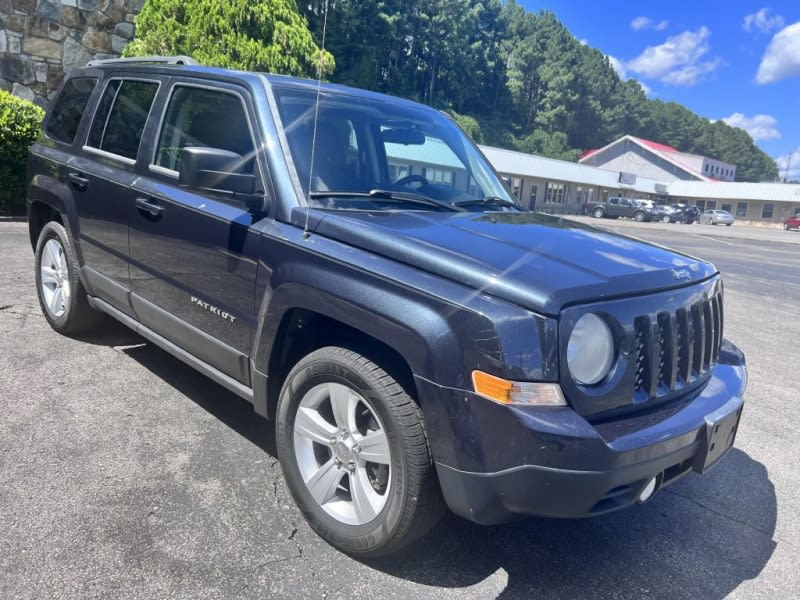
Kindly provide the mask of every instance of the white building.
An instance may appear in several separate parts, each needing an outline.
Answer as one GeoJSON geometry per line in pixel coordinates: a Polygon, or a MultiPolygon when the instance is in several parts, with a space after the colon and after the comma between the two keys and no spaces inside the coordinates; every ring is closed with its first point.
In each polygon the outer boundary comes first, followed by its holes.
{"type": "Polygon", "coordinates": [[[634,173],[640,176],[666,181],[692,180],[699,181],[735,181],[736,165],[703,156],[681,152],[671,146],[627,135],[602,148],[589,151],[580,158],[579,163],[617,172],[634,173]]]}
{"type": "Polygon", "coordinates": [[[524,206],[550,213],[581,214],[586,201],[604,200],[609,196],[621,196],[652,199],[667,203],[685,202],[696,205],[702,210],[713,208],[728,210],[740,220],[780,222],[800,209],[800,185],[772,183],[747,183],[716,181],[709,177],[701,177],[690,180],[646,177],[632,171],[614,171],[482,145],[481,149],[497,171],[511,180],[513,190],[524,206]]]}

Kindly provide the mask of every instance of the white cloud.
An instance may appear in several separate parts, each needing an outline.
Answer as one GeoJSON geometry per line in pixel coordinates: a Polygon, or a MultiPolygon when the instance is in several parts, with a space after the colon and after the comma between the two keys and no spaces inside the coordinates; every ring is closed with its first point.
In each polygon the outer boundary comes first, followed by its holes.
{"type": "Polygon", "coordinates": [[[686,66],[668,73],[660,79],[661,81],[669,85],[682,86],[693,86],[701,80],[703,76],[711,73],[718,69],[724,62],[718,58],[713,60],[686,66]]]}
{"type": "Polygon", "coordinates": [[[656,22],[649,17],[644,16],[640,16],[635,18],[631,21],[630,26],[634,31],[640,31],[646,29],[652,29],[657,31],[661,31],[667,28],[669,24],[669,21],[663,20],[656,22]]]}
{"type": "Polygon", "coordinates": [[[742,26],[745,31],[749,32],[757,30],[763,33],[769,33],[784,26],[784,18],[779,15],[769,16],[771,9],[767,8],[763,8],[755,13],[746,15],[742,26]]]}
{"type": "Polygon", "coordinates": [[[800,180],[800,147],[790,154],[775,158],[780,178],[790,180],[800,180]]]}
{"type": "MultiPolygon", "coordinates": [[[[611,66],[622,80],[630,79],[629,77],[624,63],[613,55],[606,55],[607,58],[611,66]]],[[[647,97],[652,95],[652,89],[637,79],[637,82],[642,88],[647,97]]]]}
{"type": "Polygon", "coordinates": [[[627,63],[626,69],[649,79],[659,79],[667,84],[688,86],[696,83],[705,75],[712,73],[724,64],[722,60],[718,58],[707,61],[700,61],[710,50],[709,38],[711,33],[707,27],[703,26],[696,31],[686,31],[668,38],[663,44],[646,48],[640,55],[627,63]]]}
{"type": "Polygon", "coordinates": [[[741,113],[734,113],[728,117],[723,118],[722,121],[731,126],[740,128],[744,130],[756,141],[781,138],[781,135],[777,128],[777,120],[770,115],[764,114],[757,114],[752,117],[747,117],[741,113]]]}
{"type": "Polygon", "coordinates": [[[760,84],[774,83],[783,79],[800,75],[800,21],[786,27],[774,35],[763,56],[756,75],[756,82],[760,84]]]}
{"type": "Polygon", "coordinates": [[[621,79],[626,79],[627,74],[626,69],[622,61],[611,55],[606,55],[612,67],[616,72],[621,79]]]}

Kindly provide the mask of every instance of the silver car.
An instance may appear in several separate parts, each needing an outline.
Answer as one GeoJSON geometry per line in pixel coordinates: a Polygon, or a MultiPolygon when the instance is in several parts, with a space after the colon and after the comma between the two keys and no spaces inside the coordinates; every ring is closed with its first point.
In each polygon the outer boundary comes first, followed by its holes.
{"type": "Polygon", "coordinates": [[[709,209],[700,215],[699,223],[704,224],[709,224],[713,225],[722,224],[730,226],[734,223],[734,216],[726,210],[709,209]]]}

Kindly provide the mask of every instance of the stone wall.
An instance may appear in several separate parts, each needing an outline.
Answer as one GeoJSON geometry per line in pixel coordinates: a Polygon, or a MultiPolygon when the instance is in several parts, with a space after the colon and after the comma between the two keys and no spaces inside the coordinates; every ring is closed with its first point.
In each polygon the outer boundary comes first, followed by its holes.
{"type": "Polygon", "coordinates": [[[134,17],[140,11],[145,0],[0,0],[0,88],[10,91],[17,96],[31,100],[44,107],[51,100],[65,73],[96,58],[109,58],[119,56],[126,43],[134,36],[134,17]]]}

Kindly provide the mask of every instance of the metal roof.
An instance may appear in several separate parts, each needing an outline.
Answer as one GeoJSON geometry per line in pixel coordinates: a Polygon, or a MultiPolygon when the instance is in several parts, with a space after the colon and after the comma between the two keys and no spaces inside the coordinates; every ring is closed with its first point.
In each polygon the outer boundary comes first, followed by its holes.
{"type": "Polygon", "coordinates": [[[676,181],[669,185],[669,195],[674,196],[703,199],[707,198],[711,199],[746,200],[782,201],[800,203],[800,185],[794,184],[770,183],[720,182],[676,181]]]}
{"type": "Polygon", "coordinates": [[[616,189],[629,189],[645,193],[657,194],[656,185],[663,186],[667,183],[637,176],[635,185],[627,185],[619,182],[620,173],[591,166],[487,146],[480,146],[481,150],[496,169],[505,174],[567,182],[616,189]]]}
{"type": "Polygon", "coordinates": [[[509,175],[617,189],[630,189],[641,192],[656,194],[656,185],[670,196],[686,198],[730,200],[755,200],[800,203],[800,184],[727,182],[715,181],[661,181],[638,177],[634,185],[624,185],[619,182],[619,172],[606,170],[596,167],[486,146],[480,148],[498,172],[509,175]]]}
{"type": "Polygon", "coordinates": [[[587,161],[588,159],[593,158],[613,147],[628,140],[649,152],[661,158],[692,176],[704,181],[712,180],[680,160],[682,155],[691,156],[700,156],[683,153],[669,146],[629,135],[626,135],[605,146],[581,157],[579,162],[587,161]]]}
{"type": "Polygon", "coordinates": [[[392,143],[386,143],[385,146],[387,155],[392,158],[464,170],[464,165],[452,151],[446,143],[436,138],[427,137],[425,144],[420,145],[414,144],[407,145],[392,143]]]}

